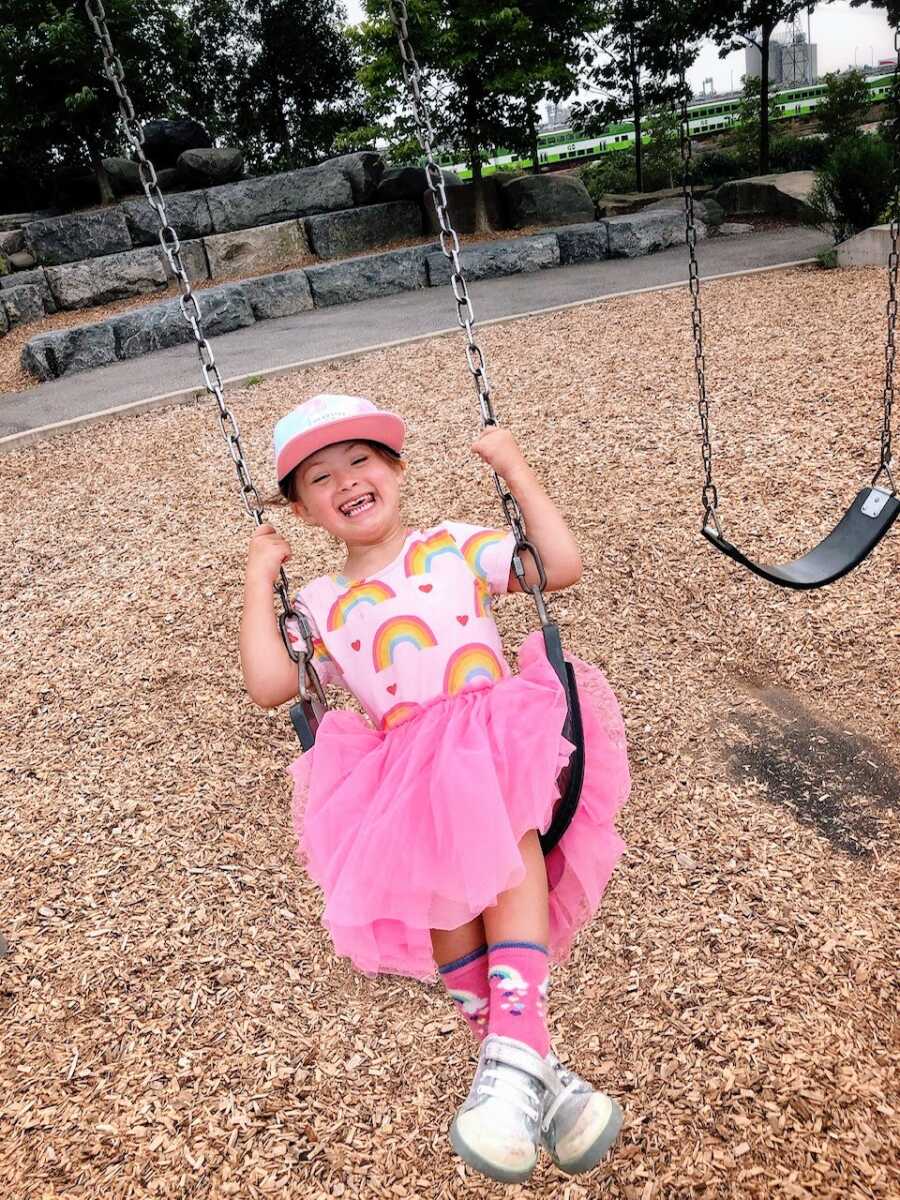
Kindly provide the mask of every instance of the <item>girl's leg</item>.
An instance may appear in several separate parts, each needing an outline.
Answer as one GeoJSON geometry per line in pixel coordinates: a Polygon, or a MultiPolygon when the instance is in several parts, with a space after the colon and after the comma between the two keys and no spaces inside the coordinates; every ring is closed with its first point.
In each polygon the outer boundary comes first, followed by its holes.
{"type": "Polygon", "coordinates": [[[439,969],[441,980],[476,1039],[480,1042],[487,1034],[490,991],[487,980],[487,949],[482,918],[478,918],[454,930],[431,930],[434,957],[439,969]]]}
{"type": "Polygon", "coordinates": [[[518,845],[527,871],[521,883],[501,894],[496,905],[485,910],[483,918],[488,948],[488,974],[490,989],[489,1033],[510,1037],[525,1042],[543,1056],[548,1053],[550,1046],[546,1020],[546,1007],[549,982],[548,963],[549,918],[548,903],[548,885],[544,860],[536,830],[531,830],[518,845]]]}

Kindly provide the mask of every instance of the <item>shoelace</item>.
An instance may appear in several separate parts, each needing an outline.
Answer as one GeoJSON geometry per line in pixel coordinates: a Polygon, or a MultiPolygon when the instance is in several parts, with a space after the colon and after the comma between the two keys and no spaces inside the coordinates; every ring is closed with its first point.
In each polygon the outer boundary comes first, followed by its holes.
{"type": "Polygon", "coordinates": [[[493,1080],[493,1083],[480,1082],[476,1090],[476,1096],[493,1096],[497,1098],[507,1100],[532,1120],[536,1120],[540,1112],[533,1104],[534,1097],[532,1092],[525,1083],[511,1077],[504,1071],[497,1067],[486,1067],[483,1073],[483,1080],[493,1080]]]}
{"type": "Polygon", "coordinates": [[[544,1112],[541,1126],[542,1132],[546,1133],[562,1105],[573,1095],[578,1092],[580,1081],[576,1075],[565,1068],[559,1060],[554,1056],[552,1060],[555,1073],[564,1085],[544,1112]]]}

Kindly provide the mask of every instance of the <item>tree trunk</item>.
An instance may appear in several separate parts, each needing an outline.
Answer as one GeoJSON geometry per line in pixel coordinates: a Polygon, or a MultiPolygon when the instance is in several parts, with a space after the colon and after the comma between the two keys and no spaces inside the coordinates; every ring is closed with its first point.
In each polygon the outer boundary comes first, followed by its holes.
{"type": "Polygon", "coordinates": [[[536,116],[534,108],[529,105],[528,114],[528,125],[529,151],[532,162],[532,173],[539,174],[541,170],[536,116]]]}
{"type": "Polygon", "coordinates": [[[760,174],[764,175],[769,173],[769,52],[773,26],[769,24],[762,25],[761,42],[760,109],[760,133],[759,164],[760,174]]]}
{"type": "Polygon", "coordinates": [[[484,191],[482,172],[482,161],[478,148],[469,147],[470,163],[472,174],[472,181],[474,205],[474,232],[479,233],[485,233],[490,231],[484,191]]]}
{"type": "Polygon", "coordinates": [[[635,162],[636,190],[641,193],[644,189],[642,133],[642,97],[640,75],[640,67],[637,61],[635,39],[633,35],[629,39],[629,68],[632,94],[635,140],[635,162]]]}
{"type": "Polygon", "coordinates": [[[114,205],[116,201],[110,178],[102,163],[102,157],[96,145],[91,144],[89,150],[91,167],[96,179],[101,203],[105,207],[114,205]]]}

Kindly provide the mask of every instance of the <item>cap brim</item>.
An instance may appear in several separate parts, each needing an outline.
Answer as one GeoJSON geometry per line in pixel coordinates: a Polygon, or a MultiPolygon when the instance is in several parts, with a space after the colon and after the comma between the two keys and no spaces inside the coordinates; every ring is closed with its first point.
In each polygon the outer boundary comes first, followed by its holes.
{"type": "Polygon", "coordinates": [[[276,460],[276,471],[279,484],[304,460],[327,446],[343,441],[376,441],[384,444],[399,454],[405,440],[405,424],[395,413],[379,412],[351,417],[329,423],[320,428],[307,431],[288,440],[279,453],[276,460]]]}

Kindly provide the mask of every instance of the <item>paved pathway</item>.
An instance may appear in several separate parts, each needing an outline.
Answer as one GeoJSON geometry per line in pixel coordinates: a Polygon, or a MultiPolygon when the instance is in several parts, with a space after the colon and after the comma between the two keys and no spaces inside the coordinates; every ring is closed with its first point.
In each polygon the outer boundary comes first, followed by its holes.
{"type": "MultiPolygon", "coordinates": [[[[455,312],[448,288],[433,288],[271,320],[214,339],[214,351],[224,379],[234,381],[320,359],[354,353],[386,343],[423,337],[454,328],[455,312]]],[[[0,449],[10,449],[45,426],[81,420],[91,414],[149,402],[169,403],[202,387],[195,347],[191,343],[134,360],[64,377],[20,393],[0,394],[0,449]]],[[[610,260],[479,282],[470,288],[478,321],[497,320],[628,291],[676,284],[688,278],[685,248],[675,247],[661,253],[630,260],[610,260]]],[[[823,244],[823,234],[804,228],[789,228],[780,231],[716,239],[700,244],[701,271],[704,277],[810,259],[823,244]]]]}

